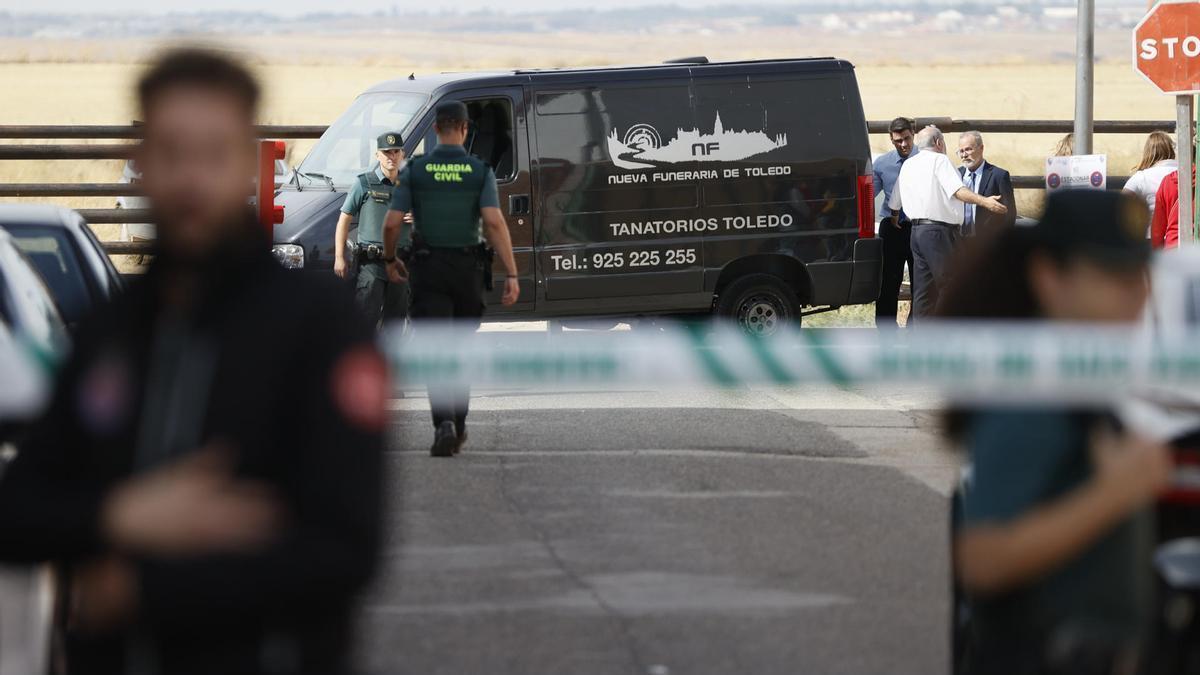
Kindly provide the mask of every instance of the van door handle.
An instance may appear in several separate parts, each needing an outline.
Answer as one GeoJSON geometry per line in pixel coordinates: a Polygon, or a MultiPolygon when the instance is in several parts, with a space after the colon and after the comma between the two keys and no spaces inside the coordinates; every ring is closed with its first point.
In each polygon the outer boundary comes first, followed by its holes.
{"type": "Polygon", "coordinates": [[[509,195],[509,215],[529,215],[531,206],[531,200],[529,195],[509,195]]]}

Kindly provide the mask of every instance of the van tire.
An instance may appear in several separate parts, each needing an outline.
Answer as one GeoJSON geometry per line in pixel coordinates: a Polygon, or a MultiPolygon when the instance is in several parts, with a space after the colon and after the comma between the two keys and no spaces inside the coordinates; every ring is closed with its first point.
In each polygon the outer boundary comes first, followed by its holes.
{"type": "Polygon", "coordinates": [[[714,312],[716,316],[736,321],[743,331],[751,335],[763,337],[772,335],[786,328],[799,326],[801,319],[801,304],[794,290],[778,277],[767,274],[750,274],[734,280],[719,294],[714,312]]]}

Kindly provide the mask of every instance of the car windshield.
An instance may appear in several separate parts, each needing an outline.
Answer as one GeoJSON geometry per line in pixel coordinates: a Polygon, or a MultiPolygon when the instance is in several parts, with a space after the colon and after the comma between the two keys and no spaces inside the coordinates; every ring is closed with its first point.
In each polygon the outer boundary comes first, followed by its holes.
{"type": "Polygon", "coordinates": [[[404,131],[415,116],[429,100],[427,94],[390,92],[361,95],[344,114],[330,126],[299,167],[301,187],[326,184],[325,175],[336,185],[349,185],[357,175],[373,167],[377,137],[388,131],[404,131]]]}
{"type": "Polygon", "coordinates": [[[88,286],[75,248],[69,240],[69,234],[64,228],[6,224],[4,228],[9,231],[18,247],[28,256],[54,297],[63,319],[69,324],[75,324],[89,311],[94,299],[88,286]]]}

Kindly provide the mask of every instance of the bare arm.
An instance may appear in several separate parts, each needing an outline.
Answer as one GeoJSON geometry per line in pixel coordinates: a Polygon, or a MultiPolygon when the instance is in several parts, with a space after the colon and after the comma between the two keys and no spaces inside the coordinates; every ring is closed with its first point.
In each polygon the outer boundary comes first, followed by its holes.
{"type": "Polygon", "coordinates": [[[346,242],[348,235],[350,221],[352,216],[344,212],[340,212],[338,221],[336,226],[335,239],[334,273],[340,277],[344,277],[346,270],[345,249],[346,242]]]}
{"type": "Polygon", "coordinates": [[[972,191],[964,186],[958,189],[953,195],[954,198],[965,203],[974,205],[985,209],[994,213],[1001,214],[1007,213],[1008,209],[1001,201],[1001,197],[999,195],[991,197],[984,197],[972,191]]]}
{"type": "Polygon", "coordinates": [[[970,525],[955,539],[955,563],[964,586],[979,593],[999,593],[1020,586],[1045,575],[1079,554],[1131,513],[1144,506],[1164,487],[1170,476],[1170,458],[1168,450],[1159,444],[1138,439],[1126,439],[1119,448],[1100,450],[1107,457],[1097,457],[1098,469],[1093,478],[1067,495],[1005,523],[970,525]]]}
{"type": "Polygon", "coordinates": [[[383,250],[386,252],[395,252],[401,230],[406,216],[404,212],[394,209],[390,209],[387,213],[383,228],[383,250]]]}
{"type": "Polygon", "coordinates": [[[517,276],[517,268],[513,252],[512,245],[506,222],[499,208],[491,207],[485,207],[481,209],[484,226],[484,235],[490,245],[498,254],[508,276],[513,277],[517,276]]]}
{"type": "Polygon", "coordinates": [[[499,255],[506,272],[506,279],[502,296],[502,304],[507,306],[515,303],[519,297],[520,291],[517,276],[517,268],[513,252],[512,245],[506,222],[499,208],[495,207],[482,207],[481,212],[484,228],[484,235],[490,245],[499,255]]]}

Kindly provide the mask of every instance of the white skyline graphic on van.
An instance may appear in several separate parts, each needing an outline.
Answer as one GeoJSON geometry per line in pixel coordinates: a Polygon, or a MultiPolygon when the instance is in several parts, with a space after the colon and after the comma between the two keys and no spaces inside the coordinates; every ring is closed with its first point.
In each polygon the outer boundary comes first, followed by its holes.
{"type": "Polygon", "coordinates": [[[664,144],[661,135],[653,126],[646,124],[636,124],[628,128],[622,137],[614,127],[607,139],[610,158],[616,166],[626,169],[652,168],[664,164],[698,161],[703,162],[722,162],[742,160],[787,146],[787,134],[779,134],[772,138],[762,131],[725,130],[718,111],[711,134],[702,133],[697,129],[686,130],[677,127],[675,138],[664,144]]]}

